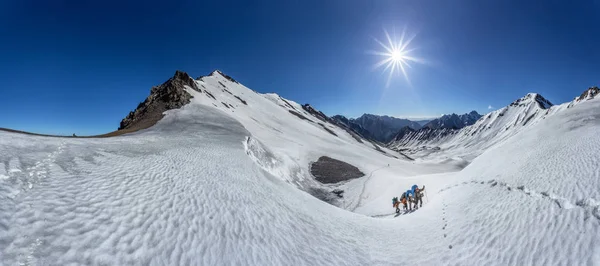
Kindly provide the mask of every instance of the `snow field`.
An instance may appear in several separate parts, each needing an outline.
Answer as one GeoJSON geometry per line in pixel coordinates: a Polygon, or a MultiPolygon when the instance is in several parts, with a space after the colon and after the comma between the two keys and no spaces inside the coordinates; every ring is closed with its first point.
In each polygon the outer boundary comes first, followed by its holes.
{"type": "Polygon", "coordinates": [[[0,264],[9,265],[409,265],[596,265],[600,264],[599,166],[595,163],[600,147],[598,139],[600,101],[592,100],[568,108],[552,109],[552,114],[505,138],[494,138],[494,145],[472,143],[469,149],[443,149],[431,160],[410,161],[391,157],[375,150],[369,142],[360,143],[347,133],[304,112],[298,104],[275,95],[261,95],[216,74],[198,81],[201,89],[209,91],[218,102],[204,92],[190,91],[195,99],[183,108],[169,111],[154,127],[128,135],[101,139],[61,139],[0,132],[0,264]],[[304,189],[318,185],[309,177],[308,164],[323,155],[342,160],[360,168],[367,176],[325,188],[346,190],[340,209],[309,195],[304,189]],[[412,184],[425,185],[428,197],[422,209],[396,218],[390,200],[409,188],[412,184]],[[468,164],[457,155],[466,151],[481,154],[468,164]],[[333,136],[318,123],[330,128],[337,136],[333,136]],[[307,119],[290,114],[292,109],[307,119]]]}

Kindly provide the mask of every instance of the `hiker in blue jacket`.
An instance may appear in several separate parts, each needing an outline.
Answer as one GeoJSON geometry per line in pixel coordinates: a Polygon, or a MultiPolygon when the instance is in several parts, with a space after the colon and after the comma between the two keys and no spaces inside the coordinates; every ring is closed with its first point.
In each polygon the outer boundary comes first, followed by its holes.
{"type": "Polygon", "coordinates": [[[413,194],[414,196],[412,189],[410,189],[406,191],[406,197],[408,202],[409,210],[413,211],[412,210],[412,208],[413,194]]]}

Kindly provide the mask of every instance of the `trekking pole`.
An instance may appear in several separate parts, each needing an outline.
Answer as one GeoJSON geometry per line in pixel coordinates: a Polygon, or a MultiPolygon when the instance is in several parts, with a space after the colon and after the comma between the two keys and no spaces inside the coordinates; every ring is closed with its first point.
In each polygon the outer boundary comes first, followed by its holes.
{"type": "Polygon", "coordinates": [[[428,204],[428,199],[427,192],[425,189],[426,200],[427,198],[427,202],[428,204]]]}

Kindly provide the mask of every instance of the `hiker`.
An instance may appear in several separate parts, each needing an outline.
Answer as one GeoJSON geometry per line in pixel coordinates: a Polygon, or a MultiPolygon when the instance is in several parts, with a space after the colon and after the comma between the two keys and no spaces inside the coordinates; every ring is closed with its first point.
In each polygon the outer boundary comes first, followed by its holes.
{"type": "Polygon", "coordinates": [[[412,211],[412,204],[411,204],[413,201],[413,193],[411,189],[410,189],[405,192],[406,193],[406,197],[408,204],[409,210],[412,211]]]}
{"type": "Polygon", "coordinates": [[[423,192],[425,189],[425,188],[424,184],[422,188],[420,188],[416,185],[413,186],[414,200],[415,209],[417,209],[420,207],[422,207],[423,202],[422,200],[423,196],[423,192]]]}
{"type": "Polygon", "coordinates": [[[399,207],[400,201],[399,202],[398,197],[394,197],[392,201],[393,201],[393,207],[396,208],[396,213],[399,213],[400,211],[399,207]]]}
{"type": "Polygon", "coordinates": [[[403,210],[406,211],[408,210],[408,204],[407,206],[408,200],[406,194],[406,192],[404,192],[401,197],[401,202],[403,205],[403,210]]]}

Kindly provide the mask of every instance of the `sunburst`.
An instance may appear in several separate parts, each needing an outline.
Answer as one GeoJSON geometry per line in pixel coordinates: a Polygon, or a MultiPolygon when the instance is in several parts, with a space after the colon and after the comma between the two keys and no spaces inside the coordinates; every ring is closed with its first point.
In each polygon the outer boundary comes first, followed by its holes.
{"type": "Polygon", "coordinates": [[[386,30],[384,30],[388,45],[375,38],[375,41],[385,50],[373,52],[373,54],[384,57],[385,58],[375,64],[376,69],[385,65],[384,71],[389,70],[389,75],[386,83],[386,87],[389,87],[392,78],[395,73],[402,73],[409,84],[411,83],[407,73],[407,68],[412,68],[410,62],[421,63],[425,62],[421,59],[413,56],[410,54],[416,49],[408,47],[416,35],[406,38],[406,29],[404,29],[399,41],[393,40],[392,38],[386,30]]]}

